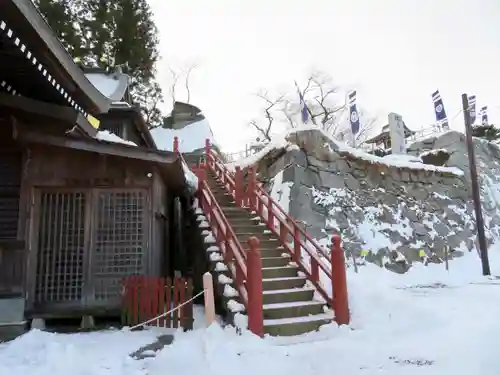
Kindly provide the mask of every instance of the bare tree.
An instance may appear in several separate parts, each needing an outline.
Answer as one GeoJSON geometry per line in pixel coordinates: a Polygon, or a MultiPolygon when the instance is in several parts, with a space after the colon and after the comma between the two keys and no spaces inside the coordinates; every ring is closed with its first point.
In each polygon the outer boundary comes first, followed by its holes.
{"type": "Polygon", "coordinates": [[[171,76],[171,80],[169,90],[170,95],[172,104],[172,108],[173,108],[176,100],[176,88],[179,78],[180,78],[178,73],[171,67],[169,67],[169,69],[171,76]]]}
{"type": "MultiPolygon", "coordinates": [[[[286,95],[282,95],[272,98],[267,91],[262,91],[257,95],[263,102],[263,107],[261,115],[261,121],[253,120],[249,124],[268,142],[274,126],[280,123],[289,128],[296,128],[301,122],[301,105],[297,89],[304,99],[311,122],[336,138],[345,138],[345,134],[350,133],[349,119],[344,116],[349,110],[348,103],[348,93],[336,86],[331,76],[323,72],[314,71],[302,87],[298,85],[286,95]]],[[[375,119],[367,118],[361,114],[362,120],[362,125],[359,132],[354,137],[357,146],[361,145],[372,130],[375,119]]]]}
{"type": "Polygon", "coordinates": [[[285,96],[284,94],[278,96],[277,98],[271,99],[269,93],[266,91],[261,91],[255,95],[262,100],[265,104],[263,109],[264,117],[264,121],[251,120],[249,123],[257,132],[260,135],[264,138],[263,141],[267,142],[271,141],[271,132],[273,125],[275,122],[275,115],[276,109],[280,110],[280,106],[282,103],[285,96]]]}
{"type": "Polygon", "coordinates": [[[191,88],[190,83],[191,75],[193,71],[198,65],[194,63],[183,68],[176,70],[169,66],[170,76],[171,76],[170,83],[169,93],[171,98],[172,104],[172,108],[177,98],[178,91],[177,91],[179,80],[183,78],[184,80],[184,88],[186,92],[186,103],[190,103],[191,97],[191,88]]]}
{"type": "Polygon", "coordinates": [[[132,89],[132,94],[135,95],[136,102],[139,106],[144,117],[146,123],[150,129],[157,127],[162,125],[162,112],[160,107],[163,100],[162,92],[158,83],[157,82],[153,82],[148,85],[137,84],[132,89]]]}

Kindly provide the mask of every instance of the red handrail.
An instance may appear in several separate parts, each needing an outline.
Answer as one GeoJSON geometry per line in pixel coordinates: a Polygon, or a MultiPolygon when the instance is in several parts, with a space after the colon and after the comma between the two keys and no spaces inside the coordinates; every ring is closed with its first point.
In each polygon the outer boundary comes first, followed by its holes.
{"type": "Polygon", "coordinates": [[[243,185],[242,171],[237,167],[234,174],[219,160],[217,155],[213,153],[207,140],[206,149],[207,164],[223,181],[237,203],[240,203],[257,212],[261,219],[266,222],[268,229],[278,236],[285,250],[291,254],[294,260],[312,283],[328,304],[336,309],[336,321],[340,324],[347,324],[349,320],[347,293],[345,282],[345,268],[343,251],[340,247],[340,238],[336,236],[331,240],[335,243],[330,254],[313,240],[297,223],[262,187],[257,184],[254,167],[247,168],[248,174],[248,185],[243,198],[239,200],[239,195],[243,193],[243,186],[238,186],[238,182],[243,185]],[[330,295],[324,285],[321,284],[319,274],[320,268],[332,284],[332,291],[330,295]],[[309,267],[304,261],[301,254],[303,249],[308,254],[310,259],[309,267]],[[290,236],[294,241],[291,247],[287,240],[290,236]],[[276,229],[276,219],[279,225],[279,230],[276,229]],[[328,265],[319,255],[328,260],[328,265]],[[263,215],[265,206],[267,215],[263,215]],[[306,245],[310,243],[313,249],[306,245]]]}
{"type": "Polygon", "coordinates": [[[255,187],[256,204],[254,207],[256,211],[262,219],[267,221],[268,228],[275,234],[280,237],[283,246],[292,255],[294,260],[308,277],[317,289],[324,299],[329,303],[332,299],[324,286],[320,283],[319,276],[319,270],[320,268],[331,281],[332,279],[332,269],[318,256],[318,252],[322,255],[328,259],[329,257],[326,251],[314,241],[310,237],[284,210],[268,193],[259,186],[255,187]],[[301,250],[304,250],[310,256],[310,268],[308,268],[301,255],[301,250]],[[286,240],[289,234],[293,239],[293,249],[286,240]],[[305,244],[310,243],[317,251],[313,251],[305,244]],[[279,222],[279,230],[276,230],[275,219],[279,222]],[[267,215],[263,215],[265,206],[267,215]],[[302,235],[306,239],[304,241],[300,238],[302,235]]]}
{"type": "MultiPolygon", "coordinates": [[[[244,249],[214,196],[206,179],[206,168],[211,168],[218,176],[228,190],[234,195],[236,185],[233,177],[224,171],[224,166],[213,157],[211,152],[207,152],[205,158],[205,164],[197,166],[198,186],[198,197],[203,211],[223,255],[224,261],[228,267],[248,316],[248,328],[258,336],[263,336],[264,332],[263,319],[262,290],[262,271],[259,246],[258,238],[252,237],[247,241],[249,249],[248,254],[244,249]]],[[[179,153],[182,162],[186,163],[178,148],[178,138],[174,136],[174,151],[179,153]]],[[[207,140],[206,150],[209,150],[210,146],[207,140]]]]}
{"type": "Polygon", "coordinates": [[[248,296],[244,282],[247,278],[246,255],[244,250],[236,235],[227,220],[208,185],[204,179],[199,185],[199,194],[203,211],[210,224],[216,240],[219,245],[224,258],[225,263],[230,267],[234,259],[235,270],[230,270],[234,277],[236,284],[244,305],[248,310],[248,296]]]}

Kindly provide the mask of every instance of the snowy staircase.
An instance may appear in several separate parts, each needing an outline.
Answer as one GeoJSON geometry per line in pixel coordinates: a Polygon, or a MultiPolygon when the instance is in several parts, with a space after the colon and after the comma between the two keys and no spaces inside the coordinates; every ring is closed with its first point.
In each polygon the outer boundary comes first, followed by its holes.
{"type": "MultiPolygon", "coordinates": [[[[222,184],[209,172],[207,178],[208,185],[239,241],[246,250],[247,246],[246,241],[253,236],[259,238],[262,264],[264,328],[265,333],[275,336],[288,336],[297,335],[316,330],[323,324],[331,323],[334,317],[333,311],[328,309],[324,301],[315,298],[315,289],[299,271],[297,265],[291,262],[291,256],[285,253],[278,238],[268,230],[264,224],[247,210],[237,206],[222,184]]],[[[213,270],[231,278],[228,272],[215,265],[221,260],[211,256],[213,263],[213,270]]]]}

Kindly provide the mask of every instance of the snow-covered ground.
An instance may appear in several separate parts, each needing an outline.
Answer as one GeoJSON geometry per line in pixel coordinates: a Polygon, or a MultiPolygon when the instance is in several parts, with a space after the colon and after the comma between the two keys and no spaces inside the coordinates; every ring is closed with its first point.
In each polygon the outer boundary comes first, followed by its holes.
{"type": "MultiPolygon", "coordinates": [[[[500,337],[500,281],[482,277],[479,260],[474,252],[450,263],[450,272],[445,271],[444,265],[416,266],[406,275],[396,275],[371,265],[361,268],[359,274],[349,271],[349,288],[353,321],[350,328],[330,325],[318,332],[292,339],[286,338],[261,340],[245,333],[239,337],[231,326],[224,329],[217,325],[204,329],[201,311],[197,310],[196,330],[187,333],[177,332],[174,344],[157,353],[156,357],[140,360],[131,359],[128,354],[155,340],[158,330],[138,332],[113,331],[79,334],[53,334],[34,330],[12,342],[0,345],[0,374],[61,375],[181,375],[235,373],[242,375],[260,373],[277,375],[334,374],[449,375],[498,375],[500,371],[500,357],[497,350],[500,337]]],[[[490,251],[493,273],[500,276],[500,246],[490,251]]]]}

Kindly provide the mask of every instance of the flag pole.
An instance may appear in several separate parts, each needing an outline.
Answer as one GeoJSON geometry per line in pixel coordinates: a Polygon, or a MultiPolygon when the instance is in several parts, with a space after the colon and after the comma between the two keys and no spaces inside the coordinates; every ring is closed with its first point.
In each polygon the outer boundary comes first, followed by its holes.
{"type": "Polygon", "coordinates": [[[481,206],[477,172],[472,135],[472,130],[470,122],[469,107],[468,98],[467,94],[462,94],[462,102],[466,134],[466,139],[468,154],[471,184],[473,202],[475,211],[477,231],[483,275],[491,275],[490,267],[489,263],[485,233],[484,223],[481,206]]]}
{"type": "Polygon", "coordinates": [[[314,125],[317,126],[317,124],[310,109],[309,108],[306,103],[302,93],[296,81],[297,80],[294,80],[299,96],[303,102],[304,105],[314,125]]]}

